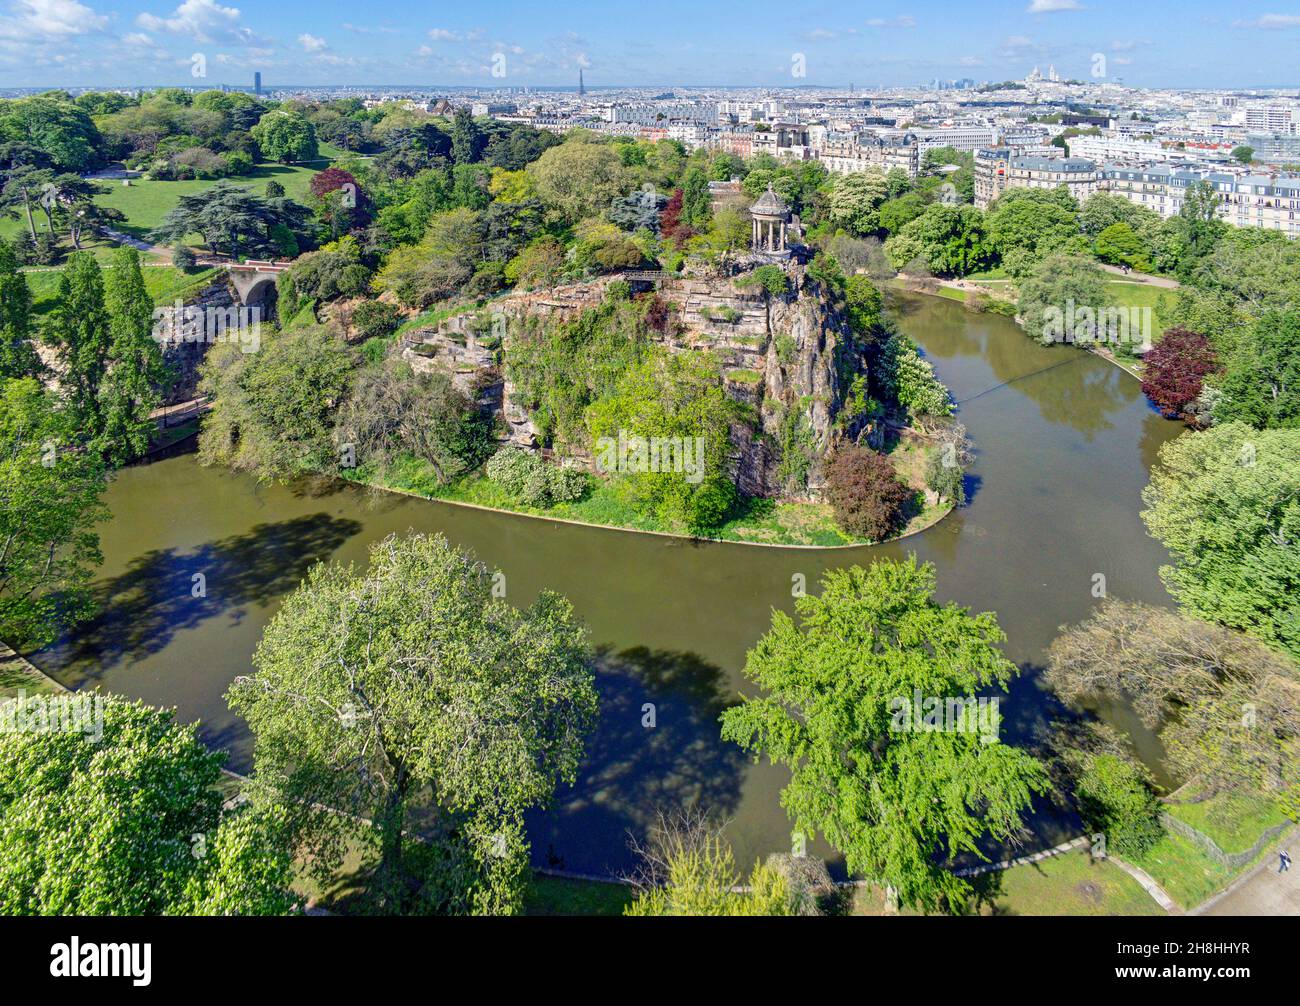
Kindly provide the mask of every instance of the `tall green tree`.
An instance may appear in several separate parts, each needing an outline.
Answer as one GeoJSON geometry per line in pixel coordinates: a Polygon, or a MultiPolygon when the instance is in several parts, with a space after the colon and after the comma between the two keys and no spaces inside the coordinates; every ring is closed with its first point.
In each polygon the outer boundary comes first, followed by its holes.
{"type": "Polygon", "coordinates": [[[89,615],[93,607],[89,587],[94,566],[101,560],[95,524],[108,515],[100,500],[105,487],[103,465],[96,454],[81,449],[78,424],[34,378],[0,380],[0,637],[13,644],[34,648],[52,641],[62,627],[89,615]]]}
{"type": "Polygon", "coordinates": [[[26,280],[21,272],[13,247],[10,243],[0,240],[0,381],[14,377],[35,376],[44,369],[31,341],[32,296],[26,280]]]}
{"type": "Polygon", "coordinates": [[[1228,225],[1218,217],[1219,195],[1212,183],[1205,179],[1193,183],[1187,187],[1178,215],[1174,221],[1181,247],[1178,258],[1178,272],[1186,278],[1201,260],[1212,253],[1217,243],[1229,229],[1228,225]]]}
{"type": "Polygon", "coordinates": [[[830,212],[834,221],[858,236],[873,233],[880,225],[879,208],[887,196],[889,187],[884,174],[873,170],[840,176],[835,182],[829,201],[830,212]]]}
{"type": "Polygon", "coordinates": [[[453,162],[458,165],[465,165],[478,162],[481,158],[486,141],[479,126],[475,121],[468,107],[463,106],[456,108],[451,125],[450,132],[453,162]]]}
{"type": "Polygon", "coordinates": [[[989,207],[986,222],[990,240],[1008,272],[1017,277],[1030,273],[1038,263],[1053,254],[1067,250],[1075,238],[1081,238],[1078,204],[1062,185],[1056,189],[1016,188],[1007,190],[989,207]]]}
{"type": "Polygon", "coordinates": [[[1283,312],[1268,312],[1257,320],[1241,337],[1227,361],[1224,375],[1217,385],[1221,394],[1213,408],[1215,418],[1221,421],[1241,421],[1260,428],[1300,428],[1300,309],[1283,312]]]}
{"type": "Polygon", "coordinates": [[[200,391],[213,396],[213,408],[204,421],[199,444],[199,460],[205,464],[219,463],[254,473],[263,481],[284,480],[307,471],[333,470],[337,457],[333,437],[334,416],[345,397],[354,364],[353,354],[339,337],[322,327],[305,327],[263,337],[259,352],[245,352],[241,343],[229,341],[211,347],[200,369],[200,391]]]}
{"type": "Polygon", "coordinates": [[[167,374],[159,344],[153,337],[153,301],[145,286],[137,250],[124,246],[116,250],[105,283],[105,302],[109,317],[109,366],[100,394],[104,423],[102,446],[112,464],[120,464],[145,452],[155,428],[151,414],[161,401],[167,374]]]}
{"type": "Polygon", "coordinates": [[[247,719],[255,738],[256,780],[277,802],[294,808],[294,825],[317,866],[326,871],[339,865],[349,821],[337,812],[345,810],[374,822],[360,836],[379,847],[374,907],[387,912],[509,913],[519,909],[529,864],[523,812],[549,800],[559,782],[573,783],[597,709],[585,633],[564,598],[544,591],[527,611],[513,608],[493,588],[503,580],[437,536],[412,535],[402,539],[390,536],[372,547],[366,572],[337,564],[316,566],[268,626],[253,659],[255,674],[237,679],[228,694],[232,707],[247,719]],[[423,847],[406,836],[418,813],[428,842],[423,847]]]}
{"type": "Polygon", "coordinates": [[[984,836],[1006,841],[1017,833],[1035,795],[1047,791],[1046,769],[1024,751],[996,741],[996,713],[987,724],[993,732],[971,729],[970,717],[944,718],[932,726],[914,701],[951,709],[950,701],[990,689],[1004,689],[1017,670],[998,648],[1005,638],[992,613],[970,614],[965,608],[934,601],[934,569],[912,558],[826,572],[821,594],[796,600],[798,620],[775,611],[771,628],[747,655],[745,676],[763,691],[722,713],[722,736],[792,771],[780,800],[802,835],[820,833],[845,856],[847,868],[895,891],[900,903],[930,909],[963,910],[972,888],[944,865],[959,852],[981,855],[976,843],[984,836]]]}
{"type": "Polygon", "coordinates": [[[61,381],[81,430],[88,441],[98,441],[105,428],[100,392],[109,365],[110,333],[102,272],[94,256],[89,252],[74,252],[60,275],[56,303],[45,335],[58,349],[63,367],[61,381]]]}
{"type": "Polygon", "coordinates": [[[1148,508],[1141,513],[1149,531],[1168,548],[1175,562],[1160,571],[1165,584],[1184,609],[1200,617],[1245,632],[1300,657],[1300,429],[1256,430],[1236,420],[1196,433],[1187,433],[1163,445],[1142,499],[1148,508]]]}
{"type": "Polygon", "coordinates": [[[314,126],[302,114],[280,108],[265,112],[250,131],[265,159],[284,163],[314,160],[318,155],[318,144],[314,126]]]}
{"type": "Polygon", "coordinates": [[[701,167],[693,166],[686,171],[682,184],[682,221],[688,226],[696,230],[703,230],[708,227],[712,214],[707,175],[701,167]]]}

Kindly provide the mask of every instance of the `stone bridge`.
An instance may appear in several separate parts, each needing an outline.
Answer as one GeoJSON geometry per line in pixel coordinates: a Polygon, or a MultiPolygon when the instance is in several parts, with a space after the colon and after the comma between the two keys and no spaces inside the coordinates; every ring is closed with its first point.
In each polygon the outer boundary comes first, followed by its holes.
{"type": "Polygon", "coordinates": [[[229,272],[232,285],[242,306],[264,306],[275,297],[275,285],[278,275],[288,269],[292,263],[286,261],[250,260],[240,263],[221,263],[229,272]]]}

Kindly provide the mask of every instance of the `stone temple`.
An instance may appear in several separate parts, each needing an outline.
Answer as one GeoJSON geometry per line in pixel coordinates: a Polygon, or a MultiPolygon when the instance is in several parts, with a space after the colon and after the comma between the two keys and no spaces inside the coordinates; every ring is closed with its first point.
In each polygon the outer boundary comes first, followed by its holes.
{"type": "Polygon", "coordinates": [[[752,250],[758,254],[775,257],[789,257],[790,251],[787,240],[791,216],[790,208],[773,189],[769,183],[768,188],[751,207],[752,223],[752,250]]]}

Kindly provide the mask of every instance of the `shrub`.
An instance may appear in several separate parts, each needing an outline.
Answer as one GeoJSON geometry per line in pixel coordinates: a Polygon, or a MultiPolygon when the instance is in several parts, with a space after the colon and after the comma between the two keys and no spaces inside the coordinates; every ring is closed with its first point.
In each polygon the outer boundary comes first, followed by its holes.
{"type": "Polygon", "coordinates": [[[399,310],[395,305],[383,301],[371,300],[358,305],[352,314],[351,323],[364,338],[384,337],[393,333],[398,326],[399,310]]]}
{"type": "Polygon", "coordinates": [[[546,508],[551,504],[550,483],[545,463],[533,455],[529,455],[531,464],[524,476],[518,499],[527,506],[546,508]]]}
{"type": "Polygon", "coordinates": [[[1090,756],[1083,765],[1076,784],[1076,795],[1081,816],[1089,827],[1105,834],[1110,848],[1125,855],[1140,855],[1156,843],[1164,834],[1159,818],[1159,805],[1141,769],[1131,761],[1112,754],[1103,753],[1090,756]]]}
{"type": "Polygon", "coordinates": [[[192,249],[184,245],[176,245],[173,251],[172,258],[172,263],[175,268],[182,270],[193,269],[196,265],[196,257],[192,249]]]}
{"type": "Polygon", "coordinates": [[[548,471],[548,486],[552,503],[569,502],[576,502],[586,495],[589,485],[589,480],[586,474],[580,470],[561,466],[549,466],[548,471]]]}
{"type": "Polygon", "coordinates": [[[508,445],[499,449],[487,463],[485,470],[488,478],[512,496],[519,496],[523,490],[525,480],[536,460],[535,456],[513,445],[508,445]]]}
{"type": "Polygon", "coordinates": [[[856,445],[838,447],[827,465],[827,497],[833,508],[840,527],[847,533],[878,541],[884,538],[900,524],[904,506],[912,497],[913,491],[898,479],[891,461],[883,455],[856,445]]]}
{"type": "Polygon", "coordinates": [[[586,494],[589,484],[587,476],[579,470],[547,464],[540,456],[508,444],[499,450],[488,462],[486,468],[487,476],[518,501],[528,506],[546,508],[562,502],[572,502],[581,499],[586,494]]]}
{"type": "Polygon", "coordinates": [[[954,461],[945,458],[943,448],[931,452],[927,459],[925,475],[926,485],[939,496],[941,502],[947,501],[957,506],[964,506],[966,501],[964,486],[964,473],[960,465],[954,461]]]}

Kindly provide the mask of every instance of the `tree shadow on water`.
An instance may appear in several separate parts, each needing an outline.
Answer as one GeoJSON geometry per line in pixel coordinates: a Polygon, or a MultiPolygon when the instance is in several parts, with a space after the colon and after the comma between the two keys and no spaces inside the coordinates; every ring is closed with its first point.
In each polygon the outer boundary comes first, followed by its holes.
{"type": "Polygon", "coordinates": [[[719,716],[731,702],[723,670],[690,653],[638,647],[615,653],[606,647],[597,652],[597,686],[600,702],[600,721],[588,743],[587,756],[574,788],[561,787],[550,809],[530,815],[529,826],[535,864],[595,875],[626,872],[634,865],[628,842],[630,834],[642,840],[659,812],[693,805],[724,818],[736,809],[747,760],[740,748],[721,740],[719,716]]]}
{"type": "Polygon", "coordinates": [[[223,614],[238,618],[246,605],[266,603],[296,588],[314,563],[326,559],[348,539],[363,530],[358,522],[320,513],[279,522],[257,525],[238,535],[203,544],[195,550],[157,549],[138,556],[123,574],[96,584],[97,617],[75,628],[46,653],[54,667],[77,665],[80,672],[93,680],[126,658],[137,660],[163,650],[179,632],[223,614]]]}

